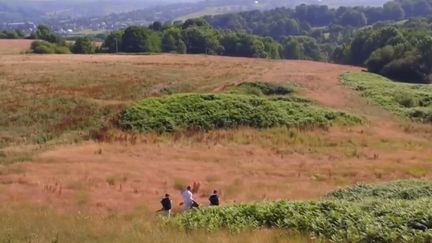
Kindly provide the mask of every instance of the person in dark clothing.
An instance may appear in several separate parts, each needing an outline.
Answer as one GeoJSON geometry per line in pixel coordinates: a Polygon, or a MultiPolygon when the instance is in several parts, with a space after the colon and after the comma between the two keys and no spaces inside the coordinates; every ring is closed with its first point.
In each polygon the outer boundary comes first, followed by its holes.
{"type": "Polygon", "coordinates": [[[161,201],[162,206],[162,210],[167,217],[170,217],[171,213],[172,205],[172,199],[171,201],[170,196],[169,194],[165,194],[165,196],[161,201]]]}
{"type": "Polygon", "coordinates": [[[214,190],[212,195],[209,197],[210,205],[211,206],[219,206],[219,199],[218,192],[215,190],[214,190]]]}

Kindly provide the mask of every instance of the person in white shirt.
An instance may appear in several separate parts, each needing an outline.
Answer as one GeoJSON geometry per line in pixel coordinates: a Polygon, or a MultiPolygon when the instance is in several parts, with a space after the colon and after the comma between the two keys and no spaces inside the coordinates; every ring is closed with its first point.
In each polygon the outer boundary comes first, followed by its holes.
{"type": "Polygon", "coordinates": [[[187,186],[186,190],[182,193],[182,195],[184,203],[185,210],[187,210],[191,209],[194,201],[193,199],[193,195],[191,191],[191,186],[187,186]]]}

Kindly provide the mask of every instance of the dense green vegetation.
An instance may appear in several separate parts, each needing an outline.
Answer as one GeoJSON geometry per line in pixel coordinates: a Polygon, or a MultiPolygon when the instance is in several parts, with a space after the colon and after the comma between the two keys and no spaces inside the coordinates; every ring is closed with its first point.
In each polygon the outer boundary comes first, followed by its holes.
{"type": "Polygon", "coordinates": [[[25,36],[25,34],[18,30],[11,31],[3,30],[4,31],[0,31],[0,39],[17,39],[24,38],[25,36]]]}
{"type": "Polygon", "coordinates": [[[409,119],[426,123],[432,123],[432,86],[425,84],[410,84],[394,82],[378,75],[367,73],[350,73],[343,76],[344,82],[362,93],[362,95],[368,98],[392,112],[403,117],[409,118],[409,119]]]}
{"type": "Polygon", "coordinates": [[[101,48],[102,52],[127,52],[131,53],[144,52],[158,53],[163,52],[190,53],[193,54],[203,53],[217,55],[237,56],[271,58],[280,58],[280,52],[281,46],[271,38],[267,38],[237,33],[227,33],[218,31],[212,27],[205,21],[201,19],[190,19],[183,23],[179,22],[163,25],[158,22],[153,23],[148,27],[131,26],[123,30],[112,32],[105,40],[101,48]]]}
{"type": "Polygon", "coordinates": [[[59,45],[45,41],[34,41],[33,43],[32,41],[31,48],[32,52],[38,54],[66,54],[70,53],[70,49],[66,46],[59,45]]]}
{"type": "MultiPolygon", "coordinates": [[[[432,83],[432,42],[431,33],[432,19],[414,18],[432,13],[432,2],[425,0],[397,0],[386,3],[383,7],[340,7],[334,10],[327,6],[311,5],[300,5],[293,9],[282,8],[266,11],[255,11],[192,19],[170,23],[155,22],[148,26],[132,26],[112,32],[106,37],[102,46],[96,49],[88,38],[78,38],[73,46],[68,46],[73,53],[117,52],[136,53],[158,53],[162,52],[200,54],[282,59],[303,59],[366,66],[370,72],[378,73],[393,79],[415,83],[432,83]],[[411,18],[403,22],[407,17],[411,18]]],[[[47,41],[58,46],[66,46],[65,41],[51,32],[46,26],[39,26],[38,30],[31,36],[35,38],[47,41]]],[[[33,52],[38,53],[59,53],[45,46],[33,52]]]]}
{"type": "Polygon", "coordinates": [[[68,44],[65,39],[57,35],[53,32],[45,25],[40,25],[35,32],[30,35],[29,38],[38,40],[33,42],[30,49],[33,53],[40,54],[66,54],[70,53],[79,54],[90,54],[95,53],[97,49],[90,39],[86,37],[80,37],[74,40],[74,44],[68,44]]]}
{"type": "Polygon", "coordinates": [[[284,85],[279,85],[271,83],[259,82],[244,82],[231,88],[230,93],[244,94],[251,95],[263,96],[278,95],[288,95],[294,93],[294,89],[291,87],[284,85]]]}
{"type": "Polygon", "coordinates": [[[432,41],[430,27],[432,24],[431,20],[412,20],[400,25],[389,26],[370,28],[359,31],[351,42],[338,50],[339,54],[334,56],[336,62],[347,63],[357,65],[366,65],[370,72],[378,73],[390,78],[403,81],[418,83],[427,83],[431,82],[432,66],[432,41]]]}
{"type": "Polygon", "coordinates": [[[397,199],[412,200],[426,198],[432,198],[432,182],[424,180],[402,180],[399,181],[381,184],[361,184],[354,186],[346,188],[341,189],[328,194],[327,197],[329,199],[340,199],[354,201],[374,198],[377,199],[397,199]]]}
{"type": "Polygon", "coordinates": [[[414,18],[415,17],[426,17],[432,13],[432,2],[425,0],[400,0],[388,2],[382,7],[340,7],[336,9],[331,9],[327,6],[311,5],[300,5],[293,9],[282,8],[266,11],[254,11],[204,17],[210,24],[219,29],[272,37],[281,44],[281,58],[293,59],[322,60],[345,64],[362,65],[367,66],[369,71],[402,81],[418,83],[431,83],[432,66],[431,53],[432,46],[431,31],[432,19],[414,18]],[[400,21],[409,17],[408,22],[400,21]]]}
{"type": "Polygon", "coordinates": [[[298,101],[293,101],[289,98],[280,97],[268,98],[238,94],[179,94],[156,98],[148,98],[125,110],[120,120],[120,126],[125,129],[143,132],[153,131],[162,132],[170,132],[182,130],[209,130],[223,128],[234,128],[244,126],[248,126],[258,128],[265,128],[279,126],[314,127],[324,127],[338,121],[345,123],[357,123],[361,120],[354,116],[341,112],[336,112],[314,106],[310,104],[298,101]]]}
{"type": "Polygon", "coordinates": [[[253,228],[278,228],[297,231],[339,242],[430,242],[432,238],[432,202],[430,194],[426,193],[426,186],[431,186],[431,182],[411,181],[403,181],[379,186],[366,186],[367,190],[359,190],[357,186],[334,193],[334,197],[351,199],[349,200],[341,200],[337,199],[318,201],[289,201],[285,200],[274,202],[257,203],[196,210],[175,217],[173,222],[183,228],[188,230],[203,229],[211,231],[224,228],[234,231],[253,228]],[[370,194],[374,197],[361,200],[356,199],[370,194]],[[403,193],[413,193],[413,197],[404,197],[403,193]],[[374,189],[380,193],[374,194],[374,189]]]}
{"type": "Polygon", "coordinates": [[[86,37],[79,37],[81,38],[77,38],[71,48],[71,51],[76,54],[91,54],[95,53],[96,49],[96,47],[95,47],[90,39],[86,37]]]}
{"type": "MultiPolygon", "coordinates": [[[[204,17],[213,27],[263,36],[270,36],[278,40],[282,40],[288,36],[293,35],[307,35],[316,31],[315,27],[321,27],[328,26],[324,30],[333,30],[332,33],[337,33],[336,30],[342,27],[361,27],[385,21],[398,21],[405,18],[429,16],[432,12],[432,1],[428,0],[397,0],[388,2],[381,7],[348,7],[342,6],[338,8],[331,8],[325,5],[309,5],[303,4],[299,5],[293,9],[289,8],[280,8],[264,11],[259,10],[204,17]]],[[[336,36],[331,36],[334,42],[336,36]]]]}

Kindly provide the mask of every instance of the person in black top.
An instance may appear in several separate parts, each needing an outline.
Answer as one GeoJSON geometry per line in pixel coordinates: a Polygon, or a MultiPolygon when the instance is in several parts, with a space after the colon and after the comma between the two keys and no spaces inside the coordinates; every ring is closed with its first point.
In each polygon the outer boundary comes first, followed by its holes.
{"type": "Polygon", "coordinates": [[[211,206],[219,206],[219,199],[218,192],[215,190],[214,190],[212,195],[209,197],[210,205],[211,206]]]}
{"type": "Polygon", "coordinates": [[[171,213],[172,205],[172,199],[171,201],[170,196],[169,194],[165,194],[165,196],[161,201],[162,206],[162,210],[167,217],[170,217],[171,213]]]}

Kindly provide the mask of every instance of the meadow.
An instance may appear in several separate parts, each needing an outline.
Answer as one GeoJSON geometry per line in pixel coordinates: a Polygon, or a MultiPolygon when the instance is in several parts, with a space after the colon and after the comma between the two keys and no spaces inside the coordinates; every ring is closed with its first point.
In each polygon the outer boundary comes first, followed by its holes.
{"type": "MultiPolygon", "coordinates": [[[[432,175],[432,127],[428,124],[401,118],[342,82],[342,75],[349,72],[353,75],[363,75],[360,68],[307,61],[285,61],[193,55],[37,55],[21,54],[25,48],[12,53],[10,47],[0,45],[0,52],[9,53],[0,56],[0,200],[1,240],[16,242],[42,242],[57,241],[80,242],[119,242],[142,241],[170,241],[173,237],[180,241],[207,242],[216,239],[220,242],[306,242],[310,240],[309,235],[289,229],[264,229],[235,233],[222,229],[211,233],[201,230],[186,233],[175,226],[160,226],[157,213],[160,197],[167,192],[172,194],[176,212],[180,211],[180,189],[195,181],[202,184],[195,198],[205,207],[208,195],[214,188],[220,191],[225,206],[267,201],[288,200],[307,201],[314,205],[330,192],[361,182],[373,183],[404,179],[430,179],[432,175]],[[230,107],[238,102],[258,102],[299,115],[321,119],[327,114],[347,114],[351,117],[361,118],[362,123],[325,121],[326,126],[275,126],[258,128],[245,124],[215,129],[179,129],[168,133],[150,129],[143,133],[125,129],[119,124],[125,111],[141,106],[152,108],[162,101],[178,101],[179,97],[198,99],[208,96],[229,99],[230,107]]],[[[182,110],[193,105],[180,102],[182,110]]],[[[263,111],[258,117],[269,118],[263,111]]],[[[364,204],[360,203],[355,208],[361,208],[364,204]]]]}

